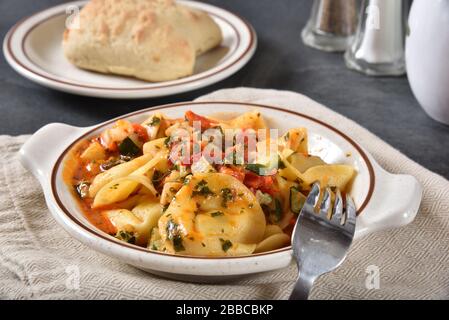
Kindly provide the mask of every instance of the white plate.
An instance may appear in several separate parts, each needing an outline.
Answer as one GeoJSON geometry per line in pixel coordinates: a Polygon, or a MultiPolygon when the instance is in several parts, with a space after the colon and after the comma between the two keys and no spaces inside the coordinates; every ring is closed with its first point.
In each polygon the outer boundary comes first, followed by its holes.
{"type": "MultiPolygon", "coordinates": [[[[120,241],[92,226],[85,218],[68,187],[62,179],[62,167],[68,151],[78,141],[98,134],[117,119],[99,125],[86,128],[73,127],[63,124],[50,124],[37,131],[24,145],[20,151],[22,164],[38,178],[42,186],[49,209],[56,220],[74,237],[96,250],[146,271],[188,281],[216,281],[286,267],[291,262],[291,251],[290,247],[269,252],[240,257],[211,258],[173,255],[155,252],[120,241]],[[42,144],[53,148],[42,148],[42,144]]],[[[294,111],[277,107],[231,102],[187,102],[138,111],[122,117],[134,122],[140,122],[147,118],[149,113],[159,110],[171,117],[182,117],[185,111],[192,109],[201,114],[208,115],[219,109],[234,113],[239,113],[258,108],[268,120],[269,127],[278,128],[282,135],[287,129],[302,126],[307,127],[309,134],[309,151],[330,163],[345,163],[356,167],[357,174],[351,189],[351,195],[354,199],[359,215],[357,219],[356,238],[379,230],[403,226],[413,221],[421,201],[422,187],[414,177],[407,175],[393,175],[383,170],[366,151],[349,137],[330,125],[314,118],[294,111]]]]}
{"type": "Polygon", "coordinates": [[[223,39],[221,46],[206,53],[198,58],[193,75],[177,80],[155,83],[150,83],[136,79],[118,76],[101,74],[80,69],[71,64],[64,56],[61,43],[66,20],[69,15],[66,12],[67,8],[81,7],[88,1],[81,1],[71,2],[53,7],[35,14],[17,23],[7,34],[4,40],[3,47],[4,54],[9,64],[18,72],[25,77],[42,85],[58,90],[82,95],[109,98],[140,98],[157,97],[184,92],[200,88],[215,83],[232,75],[244,66],[254,54],[257,42],[255,31],[246,21],[234,14],[223,9],[207,4],[193,1],[179,0],[178,2],[207,12],[221,28],[223,39]]]}

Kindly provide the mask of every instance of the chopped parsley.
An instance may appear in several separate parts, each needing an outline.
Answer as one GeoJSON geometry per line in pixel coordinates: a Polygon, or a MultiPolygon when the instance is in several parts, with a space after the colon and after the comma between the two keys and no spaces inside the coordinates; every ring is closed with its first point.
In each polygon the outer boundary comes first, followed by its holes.
{"type": "Polygon", "coordinates": [[[192,193],[192,197],[198,195],[204,196],[205,197],[215,195],[215,193],[211,191],[207,184],[208,183],[204,180],[199,181],[201,182],[196,183],[198,184],[194,187],[194,191],[192,193]]]}
{"type": "Polygon", "coordinates": [[[224,214],[224,212],[220,211],[215,211],[217,212],[212,212],[211,215],[211,217],[216,217],[225,215],[224,214]]]}
{"type": "Polygon", "coordinates": [[[182,251],[186,250],[185,249],[183,245],[183,242],[181,233],[179,229],[179,225],[172,219],[170,219],[167,223],[166,229],[167,235],[168,240],[169,240],[173,243],[173,247],[176,252],[182,251]]]}
{"type": "Polygon", "coordinates": [[[222,250],[225,252],[227,252],[233,245],[231,241],[229,240],[225,240],[221,238],[219,239],[220,241],[222,246],[222,250]]]}
{"type": "Polygon", "coordinates": [[[131,232],[129,232],[121,230],[116,234],[116,238],[120,240],[124,241],[131,244],[135,244],[136,240],[136,239],[133,233],[131,232]]]}
{"type": "Polygon", "coordinates": [[[222,189],[221,190],[222,201],[221,203],[222,207],[227,208],[227,202],[233,200],[233,194],[231,189],[229,188],[224,188],[222,189]]]}
{"type": "Polygon", "coordinates": [[[119,184],[117,183],[113,185],[110,187],[110,189],[115,190],[118,188],[119,184]]]}

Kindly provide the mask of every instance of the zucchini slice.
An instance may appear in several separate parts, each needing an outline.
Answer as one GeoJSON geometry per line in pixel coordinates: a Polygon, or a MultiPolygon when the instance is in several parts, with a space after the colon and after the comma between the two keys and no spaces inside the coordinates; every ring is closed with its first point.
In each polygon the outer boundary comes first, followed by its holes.
{"type": "Polygon", "coordinates": [[[120,143],[118,147],[119,149],[120,154],[124,156],[129,156],[133,157],[138,155],[141,153],[141,149],[137,146],[131,138],[127,137],[120,143]]]}
{"type": "Polygon", "coordinates": [[[294,186],[290,188],[290,208],[292,212],[296,215],[300,215],[299,214],[305,202],[306,198],[299,190],[297,187],[294,186]]]}

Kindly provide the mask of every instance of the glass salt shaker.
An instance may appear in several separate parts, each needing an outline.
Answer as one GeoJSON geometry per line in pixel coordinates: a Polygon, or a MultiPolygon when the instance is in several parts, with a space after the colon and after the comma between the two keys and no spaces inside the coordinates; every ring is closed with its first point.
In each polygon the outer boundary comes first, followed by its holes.
{"type": "Polygon", "coordinates": [[[308,46],[325,51],[345,51],[352,42],[355,32],[357,28],[358,10],[357,0],[314,0],[310,17],[306,25],[301,34],[303,42],[308,46]]]}
{"type": "Polygon", "coordinates": [[[406,29],[406,17],[409,5],[403,0],[363,0],[360,15],[360,21],[353,44],[348,49],[345,53],[345,60],[347,67],[372,76],[397,76],[405,73],[405,55],[404,48],[406,29]]]}

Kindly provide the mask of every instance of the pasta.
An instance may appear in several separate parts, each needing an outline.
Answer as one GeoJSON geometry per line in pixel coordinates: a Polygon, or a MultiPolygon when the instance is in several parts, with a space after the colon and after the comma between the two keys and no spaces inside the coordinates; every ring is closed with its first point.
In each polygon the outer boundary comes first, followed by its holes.
{"type": "Polygon", "coordinates": [[[347,191],[356,172],[352,166],[341,164],[328,164],[320,158],[309,154],[307,129],[303,128],[292,128],[279,137],[268,126],[259,111],[248,112],[227,120],[204,117],[188,110],[183,118],[171,119],[160,113],[153,113],[141,124],[120,120],[97,136],[75,147],[71,161],[69,185],[74,187],[76,196],[88,219],[99,228],[120,240],[160,252],[193,256],[240,256],[275,250],[289,245],[292,229],[312,184],[319,180],[323,187],[336,187],[343,191],[347,191]]]}

